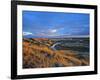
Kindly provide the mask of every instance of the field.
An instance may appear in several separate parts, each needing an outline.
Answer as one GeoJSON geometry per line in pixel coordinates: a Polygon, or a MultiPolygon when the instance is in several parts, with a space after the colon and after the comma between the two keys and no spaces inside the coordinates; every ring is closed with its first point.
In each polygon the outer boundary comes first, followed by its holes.
{"type": "Polygon", "coordinates": [[[23,68],[38,68],[55,67],[62,67],[79,66],[88,66],[89,64],[89,38],[23,38],[23,68]]]}

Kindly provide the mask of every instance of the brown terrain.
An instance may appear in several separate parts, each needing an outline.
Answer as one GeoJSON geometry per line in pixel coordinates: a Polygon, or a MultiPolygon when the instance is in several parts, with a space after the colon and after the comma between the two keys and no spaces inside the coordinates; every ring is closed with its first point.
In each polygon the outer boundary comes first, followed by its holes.
{"type": "Polygon", "coordinates": [[[55,43],[52,41],[52,40],[44,38],[35,38],[27,39],[29,38],[24,38],[23,41],[23,68],[39,68],[54,67],[61,67],[76,66],[84,66],[89,65],[89,60],[84,58],[80,58],[79,55],[75,54],[76,53],[70,50],[66,50],[68,49],[64,50],[53,50],[49,47],[55,43]]]}

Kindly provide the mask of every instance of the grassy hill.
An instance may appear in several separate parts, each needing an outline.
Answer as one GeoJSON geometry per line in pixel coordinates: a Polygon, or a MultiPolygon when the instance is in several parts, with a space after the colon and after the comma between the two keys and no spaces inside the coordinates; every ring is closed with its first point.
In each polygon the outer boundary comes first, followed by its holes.
{"type": "Polygon", "coordinates": [[[81,55],[74,54],[76,53],[71,50],[66,50],[68,49],[64,50],[53,50],[49,47],[54,44],[54,41],[50,39],[42,38],[24,38],[23,41],[23,68],[39,68],[54,67],[61,67],[76,66],[84,66],[89,65],[89,60],[85,58],[80,56],[81,55]]]}

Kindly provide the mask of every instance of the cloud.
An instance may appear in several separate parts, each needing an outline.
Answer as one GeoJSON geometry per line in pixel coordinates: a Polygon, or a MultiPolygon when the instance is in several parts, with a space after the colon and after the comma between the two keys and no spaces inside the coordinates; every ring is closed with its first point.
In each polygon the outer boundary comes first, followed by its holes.
{"type": "Polygon", "coordinates": [[[23,32],[24,37],[25,36],[30,35],[34,35],[30,32],[23,32]]]}
{"type": "Polygon", "coordinates": [[[41,30],[35,33],[36,36],[45,36],[43,37],[47,36],[45,37],[50,36],[57,36],[57,31],[59,30],[55,29],[48,29],[46,30],[41,30]]]}
{"type": "Polygon", "coordinates": [[[47,32],[49,34],[54,34],[58,32],[58,29],[48,29],[47,32]]]}
{"type": "Polygon", "coordinates": [[[52,33],[58,32],[56,31],[58,30],[54,29],[49,31],[52,33]]]}

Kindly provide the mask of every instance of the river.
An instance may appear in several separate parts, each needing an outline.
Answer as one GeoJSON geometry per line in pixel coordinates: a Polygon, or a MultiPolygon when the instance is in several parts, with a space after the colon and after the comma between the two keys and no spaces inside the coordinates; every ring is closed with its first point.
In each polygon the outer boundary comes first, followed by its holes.
{"type": "Polygon", "coordinates": [[[52,48],[50,49],[57,50],[55,47],[57,45],[62,43],[58,42],[54,44],[50,47],[52,48]]]}

